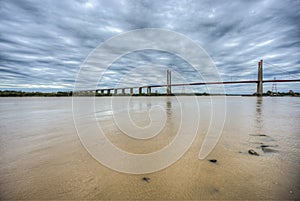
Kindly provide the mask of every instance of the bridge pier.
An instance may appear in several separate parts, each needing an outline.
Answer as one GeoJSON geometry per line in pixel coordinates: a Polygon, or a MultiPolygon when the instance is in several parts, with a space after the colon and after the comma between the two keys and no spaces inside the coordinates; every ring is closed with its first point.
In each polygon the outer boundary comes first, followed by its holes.
{"type": "Polygon", "coordinates": [[[110,89],[107,89],[107,94],[110,95],[110,89]]]}
{"type": "Polygon", "coordinates": [[[143,94],[142,93],[142,87],[140,87],[138,88],[139,92],[139,95],[143,94]]]}
{"type": "Polygon", "coordinates": [[[114,95],[118,95],[117,94],[118,89],[114,89],[114,95]]]}
{"type": "Polygon", "coordinates": [[[260,60],[258,63],[258,74],[257,89],[257,96],[262,96],[263,94],[263,68],[262,70],[263,64],[263,60],[260,60]]]}
{"type": "Polygon", "coordinates": [[[133,88],[130,88],[130,95],[134,94],[133,93],[133,88]]]}
{"type": "Polygon", "coordinates": [[[150,95],[151,95],[151,87],[147,87],[147,94],[150,95]]]}
{"type": "Polygon", "coordinates": [[[105,94],[104,93],[104,90],[101,90],[101,95],[105,94]]]}
{"type": "Polygon", "coordinates": [[[122,89],[122,93],[124,96],[125,92],[125,88],[122,89]]]}
{"type": "Polygon", "coordinates": [[[171,95],[171,71],[169,70],[167,70],[167,95],[171,95]]]}

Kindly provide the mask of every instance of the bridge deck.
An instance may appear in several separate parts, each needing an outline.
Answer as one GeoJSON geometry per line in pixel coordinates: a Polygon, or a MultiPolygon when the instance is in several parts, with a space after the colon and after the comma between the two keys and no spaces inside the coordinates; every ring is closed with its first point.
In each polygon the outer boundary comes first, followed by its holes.
{"type": "MultiPolygon", "coordinates": [[[[207,82],[189,83],[172,84],[169,86],[173,87],[178,86],[188,86],[203,85],[220,84],[239,84],[254,83],[258,83],[258,81],[256,80],[244,80],[242,81],[234,81],[216,82],[207,82]]],[[[132,87],[114,88],[100,89],[96,89],[96,91],[107,90],[112,90],[116,89],[118,90],[122,89],[139,88],[149,88],[166,87],[169,85],[165,84],[161,84],[163,85],[149,85],[137,87],[132,87]]],[[[300,79],[294,79],[292,80],[265,80],[261,81],[264,83],[269,82],[300,82],[300,79]]]]}

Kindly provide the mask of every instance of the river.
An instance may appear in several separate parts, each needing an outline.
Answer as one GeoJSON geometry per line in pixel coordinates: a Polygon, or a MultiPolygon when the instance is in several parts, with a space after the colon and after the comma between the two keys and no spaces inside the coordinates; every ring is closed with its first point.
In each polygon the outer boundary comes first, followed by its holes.
{"type": "Polygon", "coordinates": [[[69,97],[40,97],[0,98],[0,199],[28,199],[33,200],[52,199],[155,200],[234,200],[240,199],[257,200],[279,200],[300,199],[300,98],[292,97],[185,97],[99,97],[95,98],[79,97],[75,102],[69,97]],[[151,160],[133,165],[135,161],[127,162],[112,152],[105,150],[106,144],[96,137],[100,129],[106,139],[115,147],[135,156],[151,154],[163,149],[173,142],[178,142],[172,150],[159,158],[155,163],[151,160]],[[199,159],[199,152],[207,137],[211,137],[213,146],[206,141],[212,148],[204,159],[199,159]],[[249,149],[256,151],[260,156],[248,154],[249,149]],[[216,159],[217,163],[211,163],[209,159],[216,159]],[[183,138],[176,138],[181,131],[183,138]],[[92,149],[97,146],[101,153],[95,153],[98,149],[92,149]]]}

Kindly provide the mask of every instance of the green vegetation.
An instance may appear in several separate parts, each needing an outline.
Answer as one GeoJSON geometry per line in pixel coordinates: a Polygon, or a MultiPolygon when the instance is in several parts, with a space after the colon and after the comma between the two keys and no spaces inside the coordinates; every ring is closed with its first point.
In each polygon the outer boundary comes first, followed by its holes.
{"type": "Polygon", "coordinates": [[[55,97],[68,96],[72,96],[72,92],[53,92],[49,93],[45,92],[29,92],[17,91],[7,90],[1,91],[0,89],[0,97],[31,97],[35,96],[50,97],[55,97]]]}
{"type": "MultiPolygon", "coordinates": [[[[300,93],[296,92],[294,92],[291,90],[290,90],[287,92],[273,92],[269,90],[265,93],[263,93],[263,96],[295,96],[299,97],[300,95],[300,93]]],[[[256,96],[256,93],[254,93],[253,96],[256,96]]]]}

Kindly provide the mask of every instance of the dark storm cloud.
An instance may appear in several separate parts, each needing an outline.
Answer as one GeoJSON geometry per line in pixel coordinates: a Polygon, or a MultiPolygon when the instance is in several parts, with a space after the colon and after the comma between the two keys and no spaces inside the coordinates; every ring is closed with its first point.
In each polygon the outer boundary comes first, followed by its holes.
{"type": "MultiPolygon", "coordinates": [[[[265,59],[265,79],[270,79],[283,77],[294,79],[299,78],[300,68],[300,1],[259,0],[255,1],[135,1],[115,1],[77,0],[48,1],[26,0],[22,1],[14,0],[1,0],[0,5],[0,88],[35,88],[59,90],[72,89],[80,65],[92,50],[107,39],[130,30],[144,28],[161,28],[178,32],[185,35],[204,48],[214,61],[223,80],[240,80],[257,79],[257,62],[261,59],[265,59]]],[[[165,70],[170,67],[174,72],[174,82],[181,81],[180,76],[187,82],[201,81],[201,75],[197,75],[193,68],[180,58],[161,51],[145,51],[126,56],[116,61],[107,71],[102,78],[100,85],[107,87],[112,86],[116,83],[133,86],[140,84],[160,84],[165,83],[165,70]],[[134,79],[128,79],[128,71],[134,79]],[[119,83],[121,78],[123,82],[119,83]]],[[[253,92],[255,86],[244,85],[242,86],[232,86],[238,92],[253,92]]],[[[299,84],[285,85],[299,91],[299,84]]]]}

